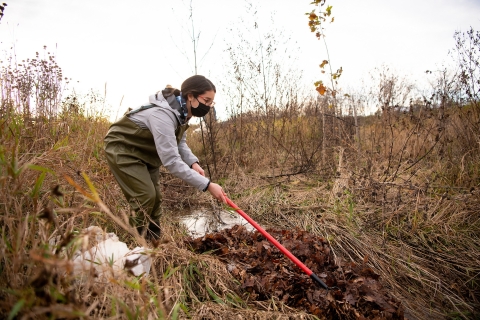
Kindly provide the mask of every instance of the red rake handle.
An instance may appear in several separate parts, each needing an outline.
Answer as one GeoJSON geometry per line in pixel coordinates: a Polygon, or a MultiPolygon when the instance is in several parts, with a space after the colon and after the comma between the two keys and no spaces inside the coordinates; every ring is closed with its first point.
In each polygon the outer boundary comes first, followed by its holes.
{"type": "Polygon", "coordinates": [[[315,274],[304,264],[290,252],[281,244],[252,219],[244,212],[237,207],[228,197],[225,197],[228,204],[231,207],[237,212],[264,236],[268,239],[268,241],[274,245],[286,256],[300,268],[309,276],[322,287],[327,290],[330,288],[315,274]]]}

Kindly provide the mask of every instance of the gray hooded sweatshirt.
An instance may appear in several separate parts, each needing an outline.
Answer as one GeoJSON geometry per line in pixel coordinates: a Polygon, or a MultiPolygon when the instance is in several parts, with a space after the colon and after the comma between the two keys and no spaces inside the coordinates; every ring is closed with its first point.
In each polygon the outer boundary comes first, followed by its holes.
{"type": "Polygon", "coordinates": [[[177,144],[177,138],[175,133],[178,127],[182,125],[180,113],[181,108],[172,93],[164,90],[162,93],[158,93],[150,96],[148,105],[132,111],[126,115],[129,119],[143,129],[147,129],[152,133],[156,149],[161,162],[166,169],[175,176],[201,191],[205,191],[209,183],[209,179],[192,170],[190,166],[199,160],[191,151],[186,142],[186,128],[188,128],[188,124],[183,124],[183,126],[187,126],[177,144]]]}

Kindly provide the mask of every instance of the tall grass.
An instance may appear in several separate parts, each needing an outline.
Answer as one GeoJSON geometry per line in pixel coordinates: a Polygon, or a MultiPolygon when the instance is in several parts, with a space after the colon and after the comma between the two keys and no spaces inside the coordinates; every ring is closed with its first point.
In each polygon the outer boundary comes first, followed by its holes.
{"type": "MultiPolygon", "coordinates": [[[[456,34],[457,50],[460,56],[458,73],[438,72],[428,93],[419,94],[407,79],[399,77],[387,69],[379,70],[374,87],[366,97],[355,98],[355,93],[337,97],[337,110],[331,108],[331,97],[313,98],[303,97],[293,82],[293,91],[279,90],[285,99],[266,100],[266,93],[257,84],[269,73],[256,67],[260,64],[239,49],[232,49],[232,80],[236,85],[231,93],[233,110],[228,121],[211,125],[208,129],[214,132],[207,144],[215,147],[215,161],[196,135],[189,136],[194,152],[203,156],[206,162],[217,169],[216,174],[239,205],[251,211],[255,218],[265,223],[288,228],[298,227],[329,237],[339,257],[360,261],[364,260],[381,272],[385,283],[405,304],[415,318],[478,318],[479,298],[480,170],[480,110],[477,81],[480,77],[478,65],[478,34],[471,30],[466,34],[456,34]],[[354,111],[363,101],[376,105],[379,110],[373,115],[355,117],[354,111]],[[262,106],[248,101],[263,101],[267,106],[262,106]]],[[[282,79],[291,72],[278,67],[275,79],[282,79]]]]}
{"type": "MultiPolygon", "coordinates": [[[[210,175],[223,186],[231,198],[256,220],[267,226],[304,229],[323,236],[330,241],[336,258],[366,263],[381,274],[381,280],[404,305],[411,318],[478,318],[479,301],[480,191],[479,97],[461,94],[465,77],[440,75],[429,96],[413,99],[406,105],[395,105],[394,95],[406,96],[410,86],[397,86],[398,77],[382,76],[378,88],[391,88],[362,100],[351,94],[337,97],[337,108],[331,109],[331,98],[305,97],[294,83],[290,88],[285,80],[292,74],[270,64],[257,75],[242,69],[257,65],[246,62],[236,66],[238,91],[232,101],[248,93],[254,95],[235,106],[228,121],[219,122],[212,118],[205,119],[203,135],[189,131],[189,146],[210,169],[210,175]],[[253,87],[267,70],[275,70],[274,91],[245,91],[246,85],[253,87]],[[374,115],[354,114],[362,102],[370,99],[377,102],[380,110],[374,115]],[[262,104],[249,104],[257,98],[262,104]]],[[[144,319],[149,318],[222,318],[234,315],[257,319],[297,317],[309,318],[304,313],[289,309],[277,301],[250,302],[222,263],[210,256],[194,254],[182,245],[185,232],[172,218],[182,208],[216,205],[208,195],[191,189],[163,169],[161,173],[164,189],[163,241],[152,246],[153,270],[149,277],[134,278],[128,275],[104,280],[91,275],[78,276],[69,273],[71,259],[81,240],[89,237],[81,232],[86,226],[95,225],[116,233],[131,246],[146,244],[126,223],[130,211],[107,166],[102,153],[102,140],[110,124],[100,112],[105,102],[95,93],[85,97],[64,93],[67,84],[52,56],[37,57],[18,66],[13,59],[5,62],[1,72],[0,139],[0,251],[0,315],[5,318],[60,318],[75,317],[144,319]]]]}
{"type": "MultiPolygon", "coordinates": [[[[114,180],[103,157],[103,139],[110,123],[100,111],[105,106],[102,97],[94,93],[84,96],[66,93],[67,80],[63,78],[53,56],[42,58],[38,55],[32,60],[28,60],[17,66],[12,59],[5,61],[0,75],[2,98],[0,108],[0,247],[0,317],[8,319],[107,318],[136,319],[155,318],[159,319],[198,318],[232,313],[258,319],[285,318],[282,312],[270,310],[272,305],[282,307],[278,302],[257,305],[253,312],[238,289],[238,285],[222,263],[209,255],[196,255],[183,245],[184,230],[170,218],[176,207],[207,201],[190,188],[170,186],[165,194],[165,216],[162,225],[163,238],[160,243],[149,244],[153,265],[150,277],[134,277],[129,274],[100,278],[93,272],[80,275],[72,273],[72,258],[78,250],[88,249],[94,242],[94,238],[84,231],[87,226],[96,225],[109,232],[116,232],[130,247],[147,244],[128,224],[129,208],[114,180]]],[[[310,318],[304,313],[290,309],[293,318],[310,318]]],[[[166,186],[173,180],[166,172],[162,172],[166,186]]]]}

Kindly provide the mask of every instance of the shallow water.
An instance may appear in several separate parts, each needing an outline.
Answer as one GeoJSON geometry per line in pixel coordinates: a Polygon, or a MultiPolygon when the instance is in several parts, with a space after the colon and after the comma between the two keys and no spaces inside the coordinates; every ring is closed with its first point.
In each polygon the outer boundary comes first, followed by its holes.
{"type": "Polygon", "coordinates": [[[238,213],[234,212],[206,209],[207,210],[197,210],[186,216],[181,217],[179,220],[187,229],[189,234],[193,237],[201,237],[208,233],[217,232],[223,229],[227,229],[232,227],[235,225],[241,225],[245,226],[247,230],[251,231],[255,229],[242,217],[238,213]]]}

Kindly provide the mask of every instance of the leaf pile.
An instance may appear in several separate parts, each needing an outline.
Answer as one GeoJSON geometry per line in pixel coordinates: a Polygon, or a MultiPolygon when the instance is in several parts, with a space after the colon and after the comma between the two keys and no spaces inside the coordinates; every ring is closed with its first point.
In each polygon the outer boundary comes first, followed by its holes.
{"type": "Polygon", "coordinates": [[[340,265],[335,264],[333,254],[326,240],[305,231],[273,230],[269,228],[268,232],[288,250],[307,266],[329,286],[338,288],[328,292],[316,284],[299,268],[285,256],[259,232],[249,232],[241,225],[215,233],[208,234],[201,238],[185,240],[198,253],[209,252],[216,255],[225,262],[230,273],[240,281],[242,289],[249,293],[249,299],[260,301],[275,297],[289,306],[306,311],[321,318],[337,319],[404,319],[404,312],[401,303],[385,290],[378,281],[379,276],[370,268],[350,262],[339,262],[340,265]]]}

